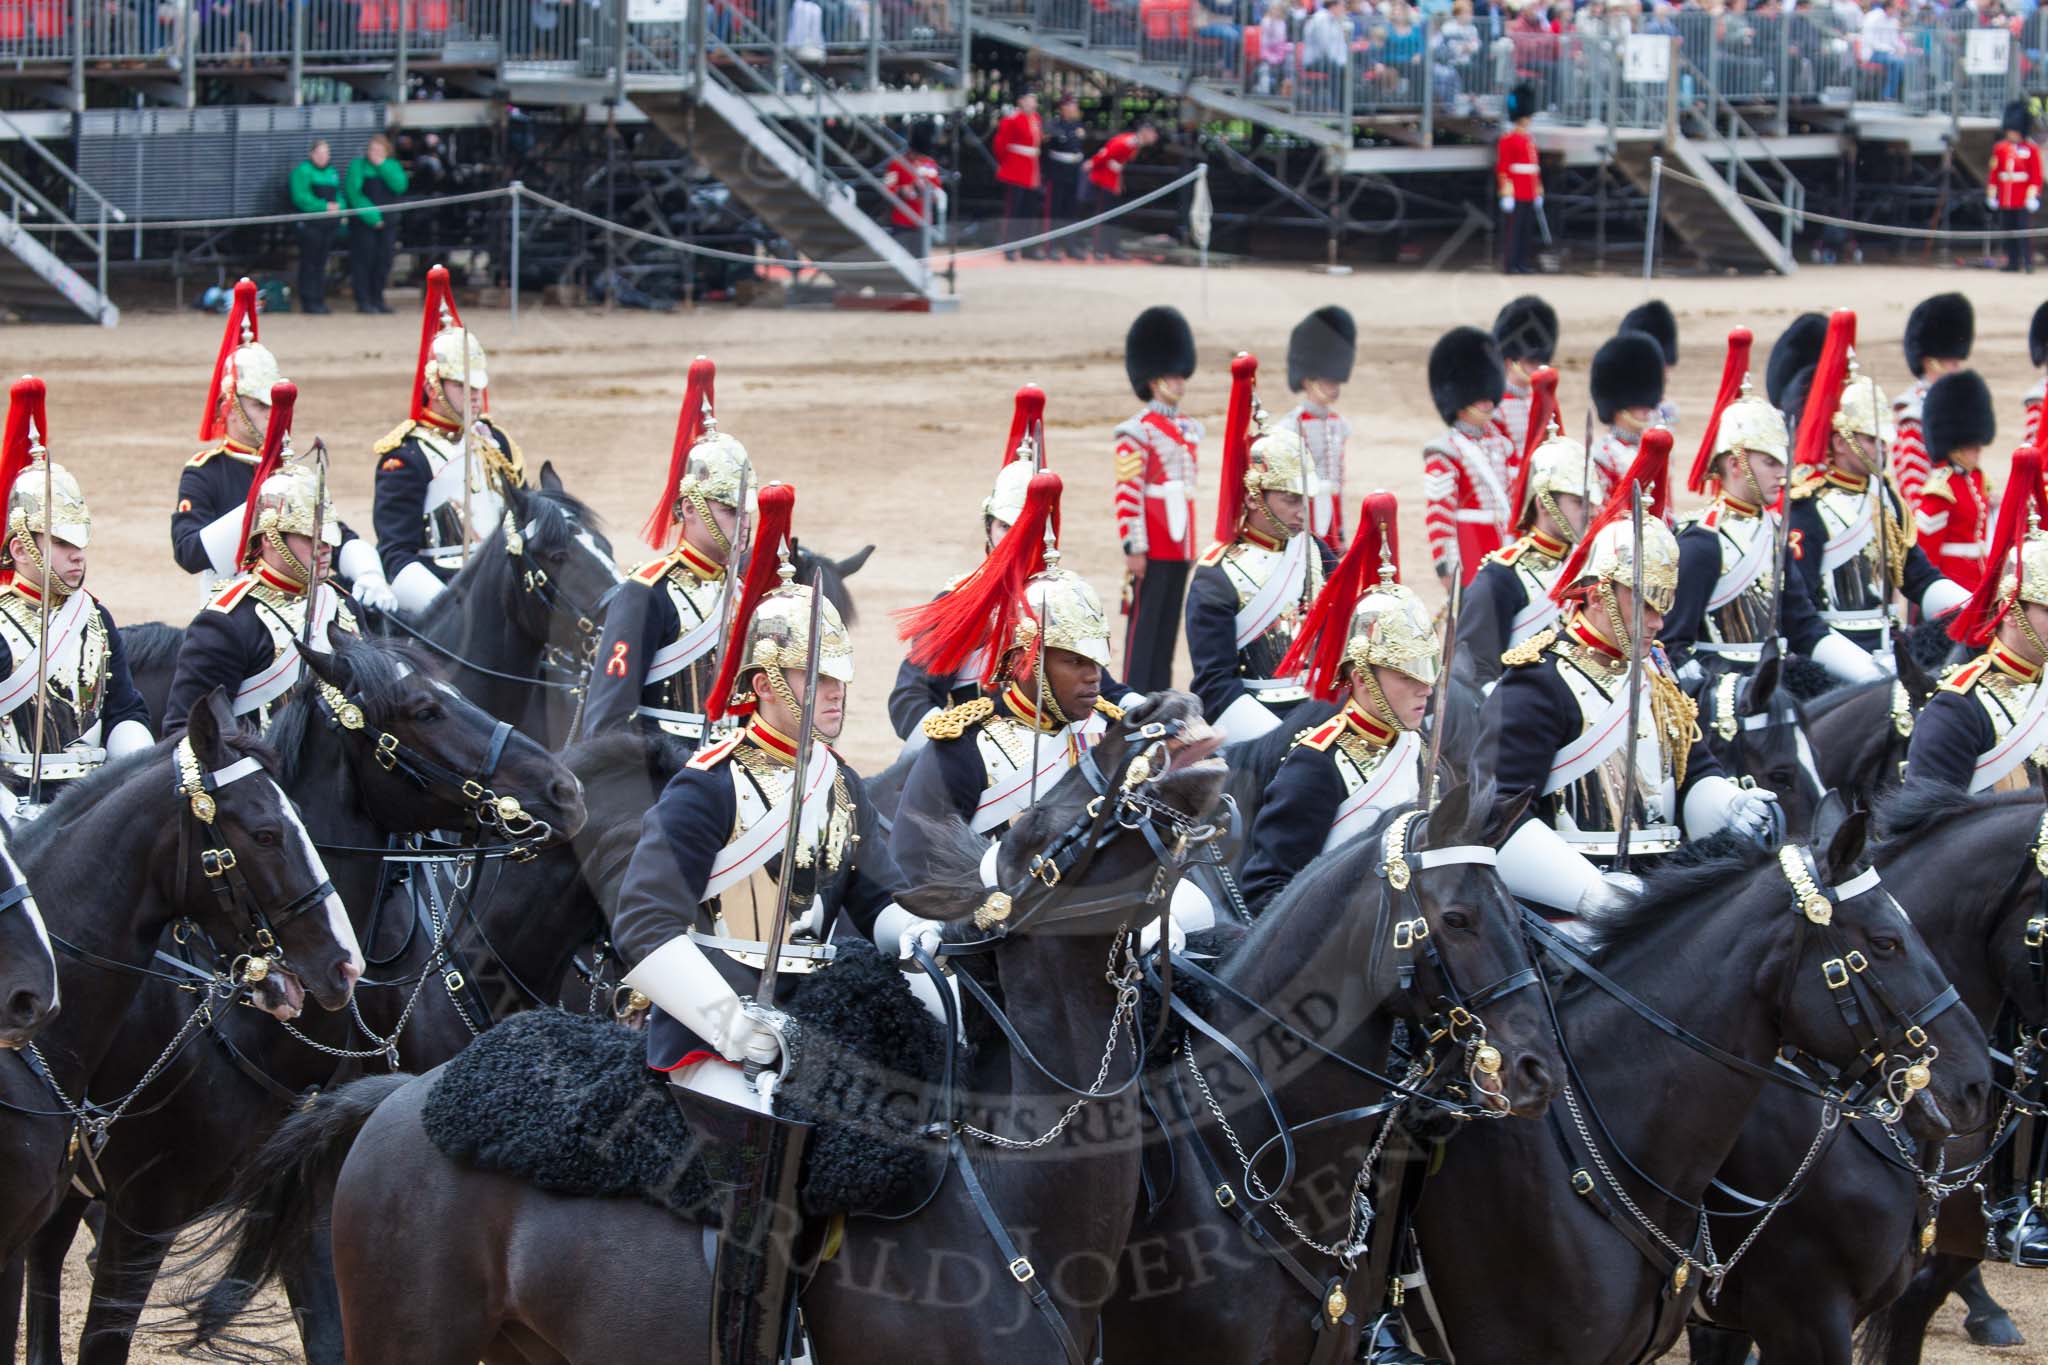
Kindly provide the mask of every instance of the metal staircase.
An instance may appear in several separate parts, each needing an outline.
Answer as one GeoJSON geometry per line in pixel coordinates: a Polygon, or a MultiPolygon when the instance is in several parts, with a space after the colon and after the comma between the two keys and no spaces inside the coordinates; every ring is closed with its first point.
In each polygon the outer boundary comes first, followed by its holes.
{"type": "Polygon", "coordinates": [[[118,325],[120,313],[106,292],[108,223],[125,221],[125,216],[53,154],[0,113],[0,119],[24,146],[73,188],[74,209],[92,204],[96,216],[92,225],[81,224],[45,196],[24,174],[0,160],[0,309],[35,318],[84,316],[109,328],[118,325]],[[91,255],[96,267],[95,279],[89,281],[57,254],[55,242],[69,237],[91,255]]]}

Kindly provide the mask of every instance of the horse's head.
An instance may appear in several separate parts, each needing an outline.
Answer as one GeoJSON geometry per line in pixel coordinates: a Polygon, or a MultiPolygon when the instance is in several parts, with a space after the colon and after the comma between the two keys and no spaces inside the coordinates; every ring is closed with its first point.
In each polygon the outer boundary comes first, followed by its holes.
{"type": "MultiPolygon", "coordinates": [[[[1410,993],[1430,1030],[1443,1029],[1450,1043],[1464,1046],[1463,1056],[1454,1060],[1489,1107],[1533,1118],[1545,1112],[1565,1069],[1521,927],[1519,908],[1499,877],[1494,853],[1527,806],[1527,794],[1500,805],[1489,788],[1462,783],[1448,791],[1432,809],[1398,812],[1381,828],[1377,866],[1380,894],[1390,896],[1389,942],[1370,951],[1414,972],[1410,993]]],[[[1359,915],[1360,922],[1378,922],[1378,916],[1359,915]]]]}
{"type": "Polygon", "coordinates": [[[305,826],[273,776],[271,753],[261,741],[240,731],[222,689],[216,689],[191,710],[185,737],[172,750],[182,807],[176,814],[178,865],[170,869],[182,910],[224,948],[232,944],[241,979],[261,985],[264,1007],[282,1018],[296,1017],[308,992],[326,1010],[346,1006],[365,963],[350,921],[305,826]]]}
{"type": "MultiPolygon", "coordinates": [[[[1158,868],[1183,853],[1182,839],[1208,837],[1215,832],[1198,820],[1214,803],[1228,772],[1215,756],[1223,735],[1203,721],[1199,702],[1185,693],[1164,690],[1128,712],[1010,828],[995,852],[994,886],[975,910],[976,927],[1019,933],[1065,929],[1077,932],[1109,932],[1128,925],[1146,908],[1158,868]]],[[[906,903],[933,917],[957,917],[962,911],[958,891],[937,885],[907,894],[906,903]]],[[[979,850],[963,843],[964,873],[979,886],[979,850]]]]}
{"type": "Polygon", "coordinates": [[[1757,668],[1747,676],[1732,672],[1719,673],[1702,692],[1700,724],[1709,749],[1731,774],[1750,777],[1760,786],[1776,794],[1786,840],[1810,839],[1819,805],[1826,792],[1798,703],[1782,685],[1782,662],[1774,647],[1767,646],[1757,668]]]}
{"type": "Polygon", "coordinates": [[[876,547],[871,544],[843,559],[835,560],[799,543],[794,554],[798,582],[822,584],[827,599],[839,613],[843,623],[849,626],[856,622],[856,610],[845,581],[862,569],[876,547]]]}
{"type": "Polygon", "coordinates": [[[18,1049],[28,1042],[58,1013],[59,995],[56,964],[49,936],[24,876],[5,846],[0,844],[0,1048],[18,1049]]]}
{"type": "Polygon", "coordinates": [[[542,465],[537,489],[507,489],[505,521],[498,532],[512,572],[508,608],[526,634],[548,646],[575,643],[580,650],[594,650],[600,630],[600,601],[621,580],[610,543],[591,511],[565,490],[551,463],[542,465]]]}
{"type": "Polygon", "coordinates": [[[1772,909],[1777,939],[1759,987],[1777,1001],[1779,1032],[1785,1042],[1832,1073],[1833,1082],[1853,1103],[1903,1115],[1908,1130],[1923,1141],[1938,1141],[1957,1131],[1973,1131],[1985,1122],[1991,1088],[1987,1040],[1928,946],[1865,858],[1868,814],[1857,810],[1838,823],[1822,818],[1823,845],[1787,845],[1778,851],[1775,870],[1757,881],[1772,909]]]}
{"type": "Polygon", "coordinates": [[[305,651],[305,664],[317,681],[313,704],[328,725],[338,728],[366,807],[387,831],[473,830],[530,846],[572,837],[583,826],[585,808],[581,784],[556,758],[531,739],[487,713],[428,671],[422,658],[400,649],[329,631],[332,653],[305,651]]]}

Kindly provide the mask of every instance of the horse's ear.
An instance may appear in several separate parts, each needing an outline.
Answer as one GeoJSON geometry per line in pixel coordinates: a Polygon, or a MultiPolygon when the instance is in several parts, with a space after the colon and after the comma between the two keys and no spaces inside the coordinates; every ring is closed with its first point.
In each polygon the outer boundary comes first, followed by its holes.
{"type": "Polygon", "coordinates": [[[856,553],[836,562],[835,568],[840,578],[849,578],[862,569],[876,548],[874,544],[869,544],[856,553]]]}
{"type": "Polygon", "coordinates": [[[1867,809],[1859,807],[1849,813],[1834,832],[1827,844],[1826,873],[1830,881],[1838,882],[1846,879],[1861,863],[1867,842],[1871,815],[1867,809]]]}
{"type": "Polygon", "coordinates": [[[1455,781],[1441,792],[1431,812],[1432,845],[1447,846],[1468,842],[1467,833],[1475,814],[1473,806],[1474,787],[1469,781],[1455,781]]]}
{"type": "Polygon", "coordinates": [[[1934,694],[1938,685],[1915,656],[1906,632],[1901,631],[1892,634],[1892,648],[1898,682],[1905,686],[1912,708],[1917,712],[1934,694]]]}
{"type": "Polygon", "coordinates": [[[1740,711],[1743,716],[1754,716],[1768,713],[1775,693],[1782,677],[1783,664],[1774,639],[1765,645],[1758,664],[1743,688],[1740,711]]]}
{"type": "Polygon", "coordinates": [[[543,463],[539,473],[539,485],[543,490],[553,493],[559,493],[563,491],[564,484],[554,469],[551,460],[543,463]]]}
{"type": "MultiPolygon", "coordinates": [[[[335,654],[312,648],[294,639],[293,644],[306,668],[320,681],[344,691],[348,689],[349,684],[338,665],[339,661],[335,654]]],[[[330,623],[328,627],[328,642],[331,650],[336,646],[336,640],[330,623]]]]}
{"type": "Polygon", "coordinates": [[[1489,817],[1482,843],[1498,848],[1518,826],[1536,798],[1536,793],[1528,788],[1496,801],[1489,817]]]}
{"type": "Polygon", "coordinates": [[[203,769],[225,768],[234,757],[227,752],[224,737],[234,731],[236,722],[224,688],[216,687],[197,703],[189,713],[186,732],[194,755],[203,769]]]}
{"type": "Polygon", "coordinates": [[[1830,787],[1823,795],[1815,811],[1813,825],[1813,843],[1823,847],[1831,842],[1848,817],[1849,809],[1847,801],[1839,790],[1830,787]]]}

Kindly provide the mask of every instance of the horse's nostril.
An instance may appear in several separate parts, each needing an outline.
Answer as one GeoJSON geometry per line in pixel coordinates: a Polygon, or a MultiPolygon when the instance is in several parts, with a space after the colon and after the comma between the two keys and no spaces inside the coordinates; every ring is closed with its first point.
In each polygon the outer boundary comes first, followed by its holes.
{"type": "Polygon", "coordinates": [[[574,777],[557,779],[551,782],[547,788],[549,798],[557,807],[567,808],[579,803],[581,796],[581,784],[574,777]]]}
{"type": "Polygon", "coordinates": [[[25,1027],[38,1021],[45,1007],[45,1001],[39,993],[25,989],[15,992],[7,1001],[6,1022],[15,1027],[25,1027]]]}
{"type": "Polygon", "coordinates": [[[353,961],[343,961],[338,969],[344,992],[351,992],[361,977],[362,971],[353,961]]]}
{"type": "Polygon", "coordinates": [[[1554,1093],[1554,1086],[1550,1072],[1540,1058],[1529,1056],[1522,1059],[1518,1068],[1522,1082],[1532,1094],[1540,1094],[1545,1095],[1554,1093]]]}

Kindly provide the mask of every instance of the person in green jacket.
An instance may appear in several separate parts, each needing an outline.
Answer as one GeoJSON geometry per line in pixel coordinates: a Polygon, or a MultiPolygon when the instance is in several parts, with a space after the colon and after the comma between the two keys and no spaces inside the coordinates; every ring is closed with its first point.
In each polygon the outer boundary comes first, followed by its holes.
{"type": "Polygon", "coordinates": [[[341,177],[331,166],[331,150],[326,140],[313,142],[306,157],[289,174],[289,196],[295,212],[328,215],[322,218],[303,220],[296,224],[299,246],[298,294],[301,311],[312,314],[328,314],[325,298],[326,269],[336,229],[340,224],[341,177]]]}
{"type": "Polygon", "coordinates": [[[393,226],[380,210],[405,194],[410,184],[406,172],[393,156],[390,140],[381,133],[371,136],[363,154],[353,159],[346,174],[343,203],[350,212],[349,241],[351,281],[359,313],[392,313],[383,298],[393,257],[393,226]]]}

